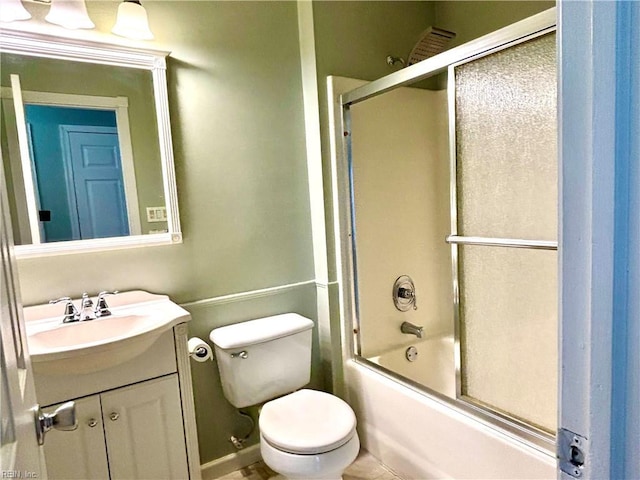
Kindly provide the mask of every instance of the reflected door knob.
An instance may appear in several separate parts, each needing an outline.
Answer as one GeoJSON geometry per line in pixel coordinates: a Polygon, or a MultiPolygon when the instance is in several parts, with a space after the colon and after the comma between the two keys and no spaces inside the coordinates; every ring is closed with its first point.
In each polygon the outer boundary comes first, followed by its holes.
{"type": "Polygon", "coordinates": [[[118,420],[119,416],[120,415],[116,412],[112,412],[109,417],[112,421],[114,421],[118,420]]]}

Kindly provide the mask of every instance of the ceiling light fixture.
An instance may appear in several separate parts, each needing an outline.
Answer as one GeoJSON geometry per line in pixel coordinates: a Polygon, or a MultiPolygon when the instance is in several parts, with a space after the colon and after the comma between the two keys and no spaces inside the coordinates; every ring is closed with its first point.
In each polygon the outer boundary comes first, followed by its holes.
{"type": "Polygon", "coordinates": [[[70,29],[91,29],[96,27],[88,15],[86,5],[84,0],[52,0],[50,10],[48,14],[45,18],[46,21],[70,29]]]}
{"type": "Polygon", "coordinates": [[[2,0],[0,4],[0,22],[11,22],[21,20],[27,20],[31,18],[31,14],[27,11],[20,0],[2,0]]]}
{"type": "Polygon", "coordinates": [[[119,5],[118,10],[116,23],[112,29],[112,33],[121,36],[137,40],[152,40],[154,36],[150,29],[146,10],[141,4],[139,0],[125,0],[119,5]]]}

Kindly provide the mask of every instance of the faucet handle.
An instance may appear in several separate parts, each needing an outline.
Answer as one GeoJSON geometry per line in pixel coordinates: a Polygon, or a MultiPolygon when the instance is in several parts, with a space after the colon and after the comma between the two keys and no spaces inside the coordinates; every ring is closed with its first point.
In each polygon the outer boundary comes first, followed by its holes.
{"type": "Polygon", "coordinates": [[[117,291],[119,290],[116,290],[111,292],[109,291],[101,291],[98,295],[98,297],[100,297],[108,295],[115,295],[121,292],[117,291]]]}
{"type": "Polygon", "coordinates": [[[68,297],[63,297],[49,301],[49,304],[56,304],[60,302],[66,302],[64,314],[63,319],[63,323],[67,323],[72,322],[79,320],[79,312],[73,303],[70,297],[66,296],[68,297]]]}
{"type": "Polygon", "coordinates": [[[399,287],[397,292],[397,296],[406,299],[411,299],[415,298],[415,291],[412,289],[403,287],[399,287]]]}
{"type": "Polygon", "coordinates": [[[106,291],[101,291],[98,296],[96,303],[95,314],[96,318],[112,315],[110,311],[105,298],[104,297],[108,295],[115,295],[119,293],[117,290],[112,292],[106,291]]]}
{"type": "Polygon", "coordinates": [[[71,302],[71,298],[67,296],[63,297],[56,299],[51,300],[47,303],[52,304],[56,304],[63,301],[70,302],[71,302]]]}
{"type": "Polygon", "coordinates": [[[84,309],[84,308],[93,306],[93,302],[86,291],[82,295],[81,304],[81,308],[84,309]]]}

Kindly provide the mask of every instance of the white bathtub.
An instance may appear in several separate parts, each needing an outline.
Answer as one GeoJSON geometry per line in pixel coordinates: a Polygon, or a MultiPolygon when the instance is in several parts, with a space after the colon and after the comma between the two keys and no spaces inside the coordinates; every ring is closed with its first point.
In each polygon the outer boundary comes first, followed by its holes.
{"type": "Polygon", "coordinates": [[[406,378],[452,398],[456,398],[455,373],[454,339],[452,335],[440,336],[424,339],[418,339],[414,342],[384,353],[369,360],[406,378]],[[415,361],[408,361],[406,354],[407,349],[411,346],[416,347],[417,355],[415,361]]]}
{"type": "MultiPolygon", "coordinates": [[[[363,447],[405,479],[507,479],[511,480],[556,479],[555,455],[534,448],[496,429],[425,394],[415,391],[360,363],[350,360],[345,363],[345,380],[348,400],[355,410],[358,421],[358,430],[363,447]]],[[[383,355],[378,360],[382,363],[390,360],[383,355]]]]}

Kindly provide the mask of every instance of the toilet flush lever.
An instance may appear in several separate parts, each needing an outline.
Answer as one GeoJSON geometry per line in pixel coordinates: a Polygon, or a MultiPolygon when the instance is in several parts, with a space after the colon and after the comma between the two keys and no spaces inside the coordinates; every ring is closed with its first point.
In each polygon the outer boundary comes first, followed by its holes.
{"type": "Polygon", "coordinates": [[[243,350],[239,352],[235,352],[231,353],[231,358],[236,358],[247,359],[248,357],[248,352],[244,350],[243,350]]]}

